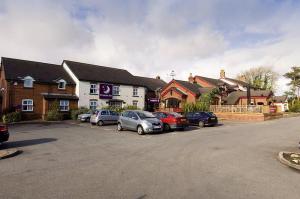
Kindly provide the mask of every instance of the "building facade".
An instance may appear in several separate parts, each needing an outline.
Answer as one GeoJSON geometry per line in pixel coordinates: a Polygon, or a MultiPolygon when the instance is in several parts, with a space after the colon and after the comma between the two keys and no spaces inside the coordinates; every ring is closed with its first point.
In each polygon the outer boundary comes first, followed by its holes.
{"type": "Polygon", "coordinates": [[[63,70],[62,66],[58,65],[8,58],[1,58],[1,65],[0,86],[1,90],[0,105],[2,114],[7,112],[18,111],[22,112],[22,119],[38,119],[45,118],[49,109],[55,100],[59,104],[61,113],[68,116],[70,109],[76,109],[78,98],[75,94],[75,83],[67,73],[63,70]]]}
{"type": "Polygon", "coordinates": [[[117,107],[121,108],[127,106],[134,106],[138,108],[143,110],[145,107],[145,98],[147,89],[143,82],[140,81],[127,71],[126,70],[114,68],[82,63],[64,60],[63,63],[63,67],[68,73],[76,84],[76,94],[79,98],[78,105],[80,107],[86,107],[91,109],[107,107],[108,106],[117,107]]]}

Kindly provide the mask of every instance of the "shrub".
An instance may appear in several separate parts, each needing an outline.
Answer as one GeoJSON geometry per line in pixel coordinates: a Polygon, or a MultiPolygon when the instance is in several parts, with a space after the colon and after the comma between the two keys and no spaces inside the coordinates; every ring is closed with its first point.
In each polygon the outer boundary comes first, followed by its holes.
{"type": "Polygon", "coordinates": [[[9,113],[5,115],[4,114],[2,118],[3,122],[4,123],[10,123],[17,122],[21,121],[21,113],[19,112],[11,112],[13,113],[9,113]]]}
{"type": "Polygon", "coordinates": [[[47,116],[46,120],[51,121],[58,121],[63,120],[63,113],[62,115],[59,111],[59,104],[57,100],[53,102],[50,107],[49,111],[47,112],[47,116]]]}
{"type": "Polygon", "coordinates": [[[78,115],[86,113],[90,110],[89,109],[85,107],[81,107],[78,109],[71,110],[71,117],[73,120],[77,120],[78,116],[78,115]]]}
{"type": "Polygon", "coordinates": [[[295,100],[295,101],[289,104],[289,111],[292,112],[300,112],[300,100],[295,100]]]}

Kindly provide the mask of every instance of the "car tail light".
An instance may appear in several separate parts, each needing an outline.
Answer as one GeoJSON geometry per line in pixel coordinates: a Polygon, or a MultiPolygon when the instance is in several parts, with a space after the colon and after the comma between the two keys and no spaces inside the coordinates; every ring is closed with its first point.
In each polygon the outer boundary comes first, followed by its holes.
{"type": "Polygon", "coordinates": [[[0,133],[5,132],[9,131],[8,130],[7,126],[0,126],[0,133]]]}

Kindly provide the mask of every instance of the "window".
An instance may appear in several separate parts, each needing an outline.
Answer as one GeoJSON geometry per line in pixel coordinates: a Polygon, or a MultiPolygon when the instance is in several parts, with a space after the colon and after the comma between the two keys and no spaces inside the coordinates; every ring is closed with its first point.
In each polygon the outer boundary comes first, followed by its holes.
{"type": "Polygon", "coordinates": [[[33,100],[31,99],[23,99],[22,102],[22,111],[27,112],[33,111],[33,100]]]}
{"type": "Polygon", "coordinates": [[[69,111],[69,100],[60,100],[60,111],[69,111]]]}
{"type": "Polygon", "coordinates": [[[27,88],[32,88],[33,86],[33,78],[29,76],[28,76],[24,78],[24,87],[27,88]]]}
{"type": "Polygon", "coordinates": [[[138,101],[134,100],[132,103],[133,106],[136,107],[138,106],[138,101]]]}
{"type": "Polygon", "coordinates": [[[90,84],[90,94],[95,95],[98,93],[97,90],[97,84],[90,84]]]}
{"type": "Polygon", "coordinates": [[[95,110],[96,109],[98,105],[97,100],[90,100],[90,101],[89,105],[90,103],[89,107],[91,110],[95,110]]]}
{"type": "Polygon", "coordinates": [[[101,115],[109,115],[109,112],[107,111],[103,111],[102,110],[101,115]]]}
{"type": "Polygon", "coordinates": [[[119,86],[113,86],[113,95],[120,95],[119,88],[119,86]]]}
{"type": "Polygon", "coordinates": [[[138,96],[138,87],[133,87],[133,96],[138,96]]]}
{"type": "Polygon", "coordinates": [[[58,82],[58,89],[65,89],[66,87],[66,81],[65,80],[61,80],[59,81],[58,82]]]}
{"type": "Polygon", "coordinates": [[[114,108],[122,108],[122,106],[123,102],[121,101],[111,101],[109,102],[109,106],[110,106],[114,108]]]}

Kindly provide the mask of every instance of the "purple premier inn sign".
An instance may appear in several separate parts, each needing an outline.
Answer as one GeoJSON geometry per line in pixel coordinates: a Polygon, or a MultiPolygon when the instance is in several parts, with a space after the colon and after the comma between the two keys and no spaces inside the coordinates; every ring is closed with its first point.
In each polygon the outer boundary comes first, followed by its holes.
{"type": "Polygon", "coordinates": [[[100,83],[99,92],[99,98],[102,99],[112,99],[112,95],[113,97],[112,93],[113,85],[111,84],[104,83],[100,83]]]}

